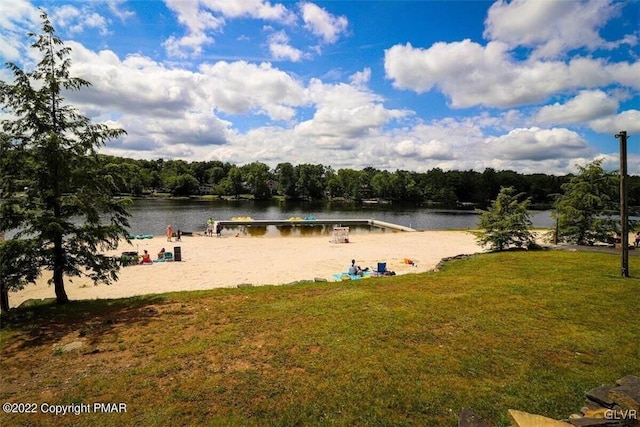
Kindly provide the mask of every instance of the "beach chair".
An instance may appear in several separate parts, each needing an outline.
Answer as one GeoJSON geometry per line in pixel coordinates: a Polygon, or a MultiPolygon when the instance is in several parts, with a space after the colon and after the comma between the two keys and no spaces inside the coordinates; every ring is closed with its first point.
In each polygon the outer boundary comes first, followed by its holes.
{"type": "Polygon", "coordinates": [[[173,253],[171,252],[165,252],[164,255],[164,261],[174,261],[173,253]]]}
{"type": "Polygon", "coordinates": [[[349,243],[349,227],[335,227],[333,228],[332,239],[332,243],[349,243]]]}
{"type": "Polygon", "coordinates": [[[377,265],[377,270],[374,272],[381,275],[385,273],[386,271],[386,262],[379,262],[377,265]]]}

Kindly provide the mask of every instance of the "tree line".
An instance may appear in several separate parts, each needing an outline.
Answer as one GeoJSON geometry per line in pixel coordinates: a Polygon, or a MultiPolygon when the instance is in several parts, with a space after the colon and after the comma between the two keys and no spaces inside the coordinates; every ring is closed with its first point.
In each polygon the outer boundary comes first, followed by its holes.
{"type": "MultiPolygon", "coordinates": [[[[142,160],[110,156],[100,156],[104,169],[117,179],[115,183],[120,193],[140,196],[156,193],[166,193],[176,196],[211,195],[233,197],[249,196],[257,200],[265,200],[278,196],[291,200],[304,200],[313,201],[343,199],[354,202],[370,199],[377,199],[395,202],[412,202],[451,207],[467,204],[475,206],[486,206],[496,198],[501,188],[512,187],[519,193],[525,193],[534,206],[551,206],[554,201],[554,196],[562,192],[562,185],[570,181],[573,175],[524,174],[509,170],[496,170],[488,167],[482,172],[472,170],[460,171],[447,171],[437,168],[424,172],[397,170],[393,172],[369,167],[359,170],[345,168],[336,170],[330,166],[319,164],[302,164],[280,163],[274,169],[259,161],[240,166],[220,161],[142,160]]],[[[640,206],[640,176],[632,176],[629,181],[630,206],[640,206]]]]}

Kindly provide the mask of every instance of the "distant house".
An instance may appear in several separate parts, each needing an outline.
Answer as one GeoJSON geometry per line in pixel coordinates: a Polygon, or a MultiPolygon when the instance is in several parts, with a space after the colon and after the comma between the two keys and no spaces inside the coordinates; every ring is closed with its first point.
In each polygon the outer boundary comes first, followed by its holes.
{"type": "Polygon", "coordinates": [[[213,186],[210,184],[203,184],[199,186],[199,193],[204,195],[205,194],[212,194],[213,192],[213,186]]]}
{"type": "Polygon", "coordinates": [[[272,180],[270,180],[267,181],[267,185],[271,194],[275,194],[277,192],[279,185],[279,181],[270,179],[272,180]]]}
{"type": "Polygon", "coordinates": [[[456,204],[457,208],[462,209],[474,209],[476,206],[476,204],[472,202],[463,202],[457,201],[456,204]]]}

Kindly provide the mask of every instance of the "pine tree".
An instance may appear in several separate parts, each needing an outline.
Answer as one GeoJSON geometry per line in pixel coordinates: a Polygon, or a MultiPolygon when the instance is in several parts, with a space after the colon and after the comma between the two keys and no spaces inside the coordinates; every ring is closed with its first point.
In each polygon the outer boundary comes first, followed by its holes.
{"type": "Polygon", "coordinates": [[[31,47],[38,51],[41,58],[32,71],[25,71],[12,62],[7,64],[14,77],[12,85],[0,80],[0,106],[7,114],[2,122],[0,174],[0,233],[12,231],[14,243],[6,242],[0,252],[5,288],[20,287],[26,281],[33,281],[33,268],[51,270],[57,303],[67,303],[68,299],[64,286],[64,278],[85,275],[97,282],[109,283],[117,278],[118,266],[115,260],[102,254],[103,250],[116,248],[119,239],[128,235],[127,200],[117,200],[112,197],[116,189],[113,178],[100,165],[96,150],[108,141],[124,134],[124,130],[110,128],[102,124],[93,124],[74,107],[66,103],[62,93],[86,88],[90,83],[80,78],[70,76],[70,50],[57,35],[46,14],[42,12],[42,34],[28,34],[36,40],[31,47]],[[8,257],[31,262],[13,262],[8,257]]]}
{"type": "Polygon", "coordinates": [[[559,239],[571,243],[582,245],[597,242],[607,242],[615,233],[620,231],[619,218],[618,220],[619,179],[615,173],[606,173],[602,167],[602,159],[598,159],[583,167],[579,165],[579,173],[568,182],[562,185],[563,195],[556,200],[554,215],[558,222],[559,239]]]}
{"type": "Polygon", "coordinates": [[[528,248],[534,244],[534,235],[530,230],[532,223],[529,216],[528,207],[531,199],[527,199],[522,202],[518,202],[518,195],[514,195],[515,191],[513,187],[502,187],[496,199],[487,210],[479,210],[480,218],[478,225],[480,231],[476,234],[478,243],[483,246],[489,246],[491,250],[501,251],[513,246],[520,248],[524,247],[528,248]]]}

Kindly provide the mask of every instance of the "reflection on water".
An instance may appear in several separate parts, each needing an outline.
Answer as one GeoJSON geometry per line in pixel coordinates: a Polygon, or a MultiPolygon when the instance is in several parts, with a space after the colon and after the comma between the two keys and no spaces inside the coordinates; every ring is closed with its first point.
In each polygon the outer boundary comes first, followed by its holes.
{"type": "MultiPolygon", "coordinates": [[[[233,235],[237,234],[255,237],[261,237],[265,236],[270,237],[276,236],[285,237],[300,237],[323,236],[331,237],[333,232],[333,226],[315,225],[276,226],[271,225],[267,226],[250,226],[241,225],[237,226],[226,226],[222,233],[233,235]]],[[[350,232],[357,233],[377,233],[394,232],[394,231],[371,226],[350,226],[350,232]]]]}
{"type": "MultiPolygon", "coordinates": [[[[374,219],[422,230],[465,229],[475,229],[479,218],[475,211],[465,211],[429,209],[413,205],[369,205],[361,206],[340,204],[261,201],[229,201],[217,200],[213,201],[191,200],[146,199],[135,201],[131,208],[130,229],[131,234],[163,234],[168,223],[175,229],[190,232],[204,232],[207,219],[230,220],[234,217],[250,217],[257,220],[279,220],[296,217],[314,216],[319,219],[336,219],[336,224],[341,219],[374,219]]],[[[323,227],[279,227],[261,227],[248,227],[246,232],[251,235],[313,235],[318,234],[331,235],[331,226],[328,231],[323,227]]],[[[532,212],[533,227],[554,227],[549,211],[532,212]]],[[[365,228],[355,231],[366,231],[380,232],[379,228],[365,228]]]]}

